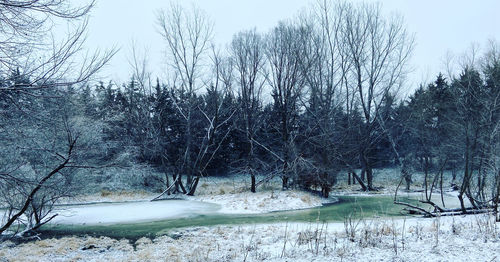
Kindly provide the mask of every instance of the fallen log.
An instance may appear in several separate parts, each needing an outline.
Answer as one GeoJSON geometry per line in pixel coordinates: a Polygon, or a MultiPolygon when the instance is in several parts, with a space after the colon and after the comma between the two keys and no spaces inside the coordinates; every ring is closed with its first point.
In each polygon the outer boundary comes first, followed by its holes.
{"type": "MultiPolygon", "coordinates": [[[[394,201],[394,204],[401,205],[405,206],[404,210],[411,214],[416,214],[421,215],[425,217],[432,217],[453,216],[473,214],[479,214],[493,212],[493,208],[485,208],[479,209],[471,207],[467,208],[465,212],[460,208],[453,209],[449,209],[435,208],[435,211],[431,212],[426,210],[423,208],[404,202],[394,201]]],[[[421,203],[425,203],[430,204],[425,201],[420,201],[421,203]]]]}

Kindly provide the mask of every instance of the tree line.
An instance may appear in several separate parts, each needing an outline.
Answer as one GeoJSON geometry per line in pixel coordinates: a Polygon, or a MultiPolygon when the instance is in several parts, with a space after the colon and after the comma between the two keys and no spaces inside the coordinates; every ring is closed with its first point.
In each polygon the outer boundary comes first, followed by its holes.
{"type": "MultiPolygon", "coordinates": [[[[406,30],[401,17],[383,18],[380,5],[367,4],[357,5],[347,3],[333,4],[323,1],[296,19],[281,22],[267,33],[248,30],[236,34],[226,49],[213,47],[213,24],[202,11],[195,9],[186,10],[175,4],[168,10],[158,14],[158,26],[166,44],[166,58],[170,67],[171,79],[152,81],[140,58],[135,58],[134,73],[129,83],[119,87],[102,84],[85,93],[99,106],[89,106],[100,111],[94,114],[111,128],[105,130],[106,138],[121,149],[130,148],[136,155],[136,160],[155,166],[165,174],[166,193],[178,192],[193,195],[200,177],[215,174],[247,173],[251,181],[250,191],[255,192],[260,181],[255,181],[258,173],[281,177],[283,189],[291,187],[320,187],[323,195],[327,196],[339,172],[347,170],[367,190],[375,190],[373,183],[373,169],[392,161],[377,150],[385,136],[379,121],[385,121],[382,110],[388,110],[407,73],[407,65],[413,46],[414,39],[406,30]]],[[[108,152],[121,153],[115,148],[108,152]]]]}

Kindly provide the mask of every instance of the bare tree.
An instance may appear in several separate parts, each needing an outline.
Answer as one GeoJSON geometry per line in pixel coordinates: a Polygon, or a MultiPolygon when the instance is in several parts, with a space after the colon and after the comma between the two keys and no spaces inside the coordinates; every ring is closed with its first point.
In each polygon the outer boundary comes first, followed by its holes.
{"type": "Polygon", "coordinates": [[[474,46],[464,56],[462,67],[462,72],[453,82],[456,97],[457,115],[455,124],[462,141],[456,145],[456,150],[463,151],[464,159],[464,171],[458,195],[463,213],[468,212],[463,199],[467,198],[474,209],[481,209],[492,205],[496,206],[495,200],[498,196],[498,174],[496,164],[498,153],[498,126],[500,109],[498,100],[500,96],[498,89],[499,74],[498,76],[499,64],[498,45],[493,42],[483,57],[478,57],[478,47],[474,46]],[[490,190],[486,190],[486,184],[491,185],[490,190]],[[482,74],[478,70],[482,65],[482,74]]]}
{"type": "MultiPolygon", "coordinates": [[[[211,57],[213,64],[213,78],[214,82],[208,85],[206,94],[202,96],[203,102],[197,103],[192,112],[193,116],[196,114],[199,118],[191,118],[193,122],[197,124],[197,133],[193,133],[193,137],[188,137],[185,139],[192,139],[193,144],[191,149],[192,157],[189,158],[190,162],[186,161],[185,153],[180,156],[180,161],[176,161],[182,164],[175,167],[176,172],[173,173],[173,183],[168,187],[159,195],[152,200],[157,200],[174,188],[174,194],[179,192],[189,195],[194,195],[198,184],[201,177],[205,176],[207,168],[214,159],[232,130],[232,127],[224,129],[222,126],[231,125],[231,120],[237,109],[223,107],[225,98],[230,95],[232,80],[232,69],[229,59],[225,59],[213,48],[211,57]],[[192,180],[185,187],[181,179],[182,171],[187,169],[191,171],[192,180]]],[[[180,111],[183,108],[178,105],[180,111]]],[[[168,156],[171,158],[176,156],[168,156]]]]}
{"type": "MultiPolygon", "coordinates": [[[[486,130],[484,154],[485,175],[489,173],[491,190],[490,196],[493,208],[496,215],[496,221],[500,223],[500,216],[498,211],[498,207],[500,200],[500,87],[500,44],[493,40],[491,40],[483,58],[482,65],[486,80],[487,95],[488,99],[486,103],[487,110],[483,114],[486,130]]],[[[486,175],[482,179],[482,183],[480,183],[480,190],[483,190],[486,185],[486,175]]],[[[482,201],[488,201],[487,194],[483,194],[482,201]]]]}
{"type": "Polygon", "coordinates": [[[362,174],[366,174],[367,190],[374,190],[373,181],[373,154],[374,146],[378,139],[377,130],[377,115],[387,94],[394,95],[401,85],[407,72],[407,66],[414,44],[414,38],[405,30],[403,18],[395,16],[388,20],[382,18],[380,5],[362,4],[358,6],[348,5],[343,15],[343,25],[342,30],[345,35],[343,39],[346,44],[345,49],[352,65],[349,69],[347,78],[351,85],[352,90],[356,93],[356,101],[363,117],[364,125],[357,130],[360,136],[359,147],[359,156],[361,165],[363,169],[362,174]]]}
{"type": "Polygon", "coordinates": [[[237,72],[237,78],[239,86],[238,92],[242,122],[239,128],[245,135],[247,145],[245,150],[247,154],[244,159],[244,172],[250,173],[251,181],[251,192],[256,192],[256,180],[255,176],[257,161],[255,150],[256,133],[261,122],[259,119],[259,113],[262,106],[262,91],[265,81],[264,66],[265,62],[262,37],[255,30],[240,32],[234,36],[231,45],[231,50],[234,66],[237,72]]]}
{"type": "Polygon", "coordinates": [[[282,22],[267,35],[266,50],[266,55],[270,72],[268,82],[271,87],[275,110],[278,116],[279,122],[277,128],[280,138],[280,148],[282,167],[282,185],[283,189],[287,189],[289,185],[289,179],[292,178],[293,170],[293,162],[297,159],[297,155],[295,144],[295,139],[297,135],[297,120],[299,109],[298,103],[304,87],[304,79],[302,75],[304,71],[302,67],[301,60],[305,51],[303,44],[308,34],[308,29],[288,23],[282,22]]]}
{"type": "Polygon", "coordinates": [[[344,4],[332,4],[326,1],[319,1],[311,13],[306,15],[300,20],[302,28],[307,28],[307,37],[302,38],[304,51],[301,60],[301,69],[306,89],[301,99],[303,107],[307,110],[304,114],[306,129],[304,142],[306,148],[310,149],[309,158],[312,158],[316,171],[303,178],[306,182],[321,185],[323,195],[327,197],[331,186],[334,182],[338,167],[341,162],[338,157],[340,142],[345,143],[345,139],[340,137],[341,133],[348,133],[340,130],[342,118],[342,107],[345,100],[341,93],[346,83],[346,74],[349,67],[349,61],[343,51],[344,43],[340,29],[342,25],[341,16],[344,9],[344,4]]]}
{"type": "Polygon", "coordinates": [[[196,93],[202,86],[202,81],[201,77],[207,72],[207,64],[208,53],[213,35],[213,24],[206,14],[194,7],[187,11],[177,4],[171,3],[170,9],[159,12],[157,19],[160,32],[166,43],[167,47],[167,57],[174,74],[174,85],[178,92],[184,96],[186,106],[182,107],[176,104],[177,109],[182,116],[186,126],[186,140],[182,162],[173,180],[176,187],[180,187],[184,193],[188,193],[191,189],[185,190],[182,180],[182,175],[186,174],[188,187],[195,185],[193,182],[193,176],[197,176],[196,171],[192,169],[195,159],[192,159],[193,155],[193,111],[197,109],[196,97],[196,93]]]}

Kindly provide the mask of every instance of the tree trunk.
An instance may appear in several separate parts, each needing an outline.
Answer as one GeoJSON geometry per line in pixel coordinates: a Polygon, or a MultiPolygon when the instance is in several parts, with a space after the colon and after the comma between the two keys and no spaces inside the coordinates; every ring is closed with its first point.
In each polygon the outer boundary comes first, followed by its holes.
{"type": "Polygon", "coordinates": [[[356,179],[362,188],[363,191],[368,191],[368,188],[367,187],[359,176],[357,176],[355,172],[352,172],[352,175],[354,179],[356,179]]]}
{"type": "Polygon", "coordinates": [[[328,186],[327,185],[323,185],[322,188],[322,195],[324,198],[328,198],[329,196],[329,192],[330,190],[328,186]]]}
{"type": "Polygon", "coordinates": [[[288,179],[289,179],[287,175],[285,175],[287,174],[283,175],[282,180],[282,190],[284,190],[288,189],[288,179]]]}
{"type": "MultiPolygon", "coordinates": [[[[186,182],[189,186],[192,182],[191,155],[192,134],[191,125],[191,112],[192,110],[190,106],[189,109],[187,119],[187,128],[186,133],[187,139],[186,143],[185,160],[184,165],[187,166],[186,175],[187,173],[187,178],[186,182]]],[[[192,104],[192,100],[190,96],[189,99],[191,100],[191,104],[192,104]]],[[[184,193],[186,193],[185,191],[187,190],[183,189],[184,193]]]]}
{"type": "Polygon", "coordinates": [[[182,177],[179,173],[178,176],[177,183],[176,187],[178,185],[181,189],[183,194],[186,194],[187,192],[187,191],[184,186],[182,182],[182,177]]]}
{"type": "Polygon", "coordinates": [[[411,183],[412,182],[411,177],[409,174],[405,174],[406,190],[409,191],[410,191],[411,183]]]}
{"type": "Polygon", "coordinates": [[[427,157],[424,157],[424,188],[425,192],[426,200],[429,200],[428,189],[428,161],[427,157]]]}
{"type": "Polygon", "coordinates": [[[373,183],[373,171],[368,157],[365,152],[364,150],[362,155],[361,158],[363,169],[361,174],[361,178],[366,184],[367,190],[370,191],[374,190],[373,183]]]}
{"type": "Polygon", "coordinates": [[[175,174],[172,174],[173,177],[174,189],[172,193],[176,194],[176,193],[180,192],[179,186],[178,177],[180,178],[179,175],[178,175],[174,173],[175,174]]]}
{"type": "Polygon", "coordinates": [[[165,174],[166,184],[166,186],[168,190],[167,191],[167,195],[170,195],[171,194],[171,190],[168,188],[170,188],[170,184],[168,172],[167,174],[166,170],[164,174],[165,174]]]}
{"type": "Polygon", "coordinates": [[[494,210],[496,221],[496,222],[500,222],[500,216],[498,210],[498,206],[500,198],[500,170],[499,170],[497,175],[496,182],[496,194],[494,202],[494,210]]]}
{"type": "Polygon", "coordinates": [[[189,192],[188,191],[187,195],[192,196],[193,196],[197,188],[197,187],[200,177],[198,176],[194,178],[192,184],[191,184],[189,192]]]}
{"type": "Polygon", "coordinates": [[[373,183],[373,169],[371,167],[367,167],[366,172],[367,186],[369,191],[370,191],[374,190],[373,183]]]}
{"type": "Polygon", "coordinates": [[[464,204],[463,193],[464,192],[460,192],[458,196],[459,201],[460,203],[461,209],[463,213],[466,213],[466,209],[464,204]]]}
{"type": "Polygon", "coordinates": [[[256,179],[254,174],[252,172],[251,177],[251,191],[252,193],[256,193],[256,179]]]}

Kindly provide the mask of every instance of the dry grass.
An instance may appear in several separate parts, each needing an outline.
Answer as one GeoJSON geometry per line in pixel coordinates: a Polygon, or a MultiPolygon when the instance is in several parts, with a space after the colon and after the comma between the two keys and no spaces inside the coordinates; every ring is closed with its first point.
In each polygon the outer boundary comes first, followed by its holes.
{"type": "Polygon", "coordinates": [[[304,195],[300,197],[301,201],[305,203],[310,204],[311,202],[311,196],[309,195],[304,195]]]}
{"type": "Polygon", "coordinates": [[[366,260],[399,261],[419,261],[425,253],[427,260],[462,260],[465,253],[468,258],[480,258],[484,261],[495,261],[495,255],[500,253],[498,229],[491,216],[475,216],[471,218],[426,219],[421,222],[411,221],[404,228],[402,220],[379,219],[375,220],[359,220],[353,237],[343,230],[343,224],[311,223],[233,226],[204,227],[179,230],[179,239],[164,236],[152,240],[143,237],[132,244],[125,240],[115,240],[107,238],[75,237],[37,241],[9,247],[7,242],[1,243],[0,256],[8,261],[134,261],[245,261],[260,261],[264,260],[281,261],[332,261],[362,261],[366,260]],[[437,247],[435,239],[438,232],[440,239],[437,247]],[[91,245],[96,245],[93,249],[81,250],[91,245]],[[439,250],[447,250],[446,253],[439,250]]]}
{"type": "Polygon", "coordinates": [[[114,193],[108,190],[102,189],[100,195],[103,197],[107,197],[113,194],[114,193]]]}

